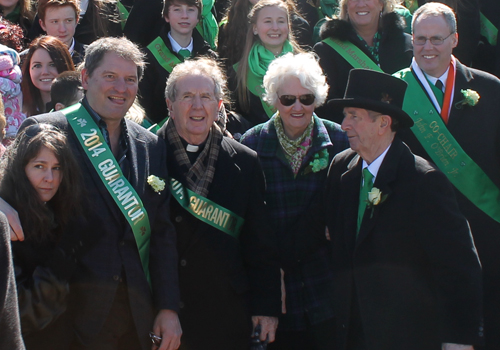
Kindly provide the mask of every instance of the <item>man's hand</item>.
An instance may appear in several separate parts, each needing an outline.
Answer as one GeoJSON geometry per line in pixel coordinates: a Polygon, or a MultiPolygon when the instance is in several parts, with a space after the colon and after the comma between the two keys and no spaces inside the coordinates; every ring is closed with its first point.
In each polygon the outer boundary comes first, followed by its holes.
{"type": "Polygon", "coordinates": [[[155,320],[153,328],[153,333],[163,338],[160,347],[153,345],[152,350],[175,350],[179,348],[182,331],[177,313],[177,312],[170,310],[164,309],[159,312],[155,320]]]}
{"type": "Polygon", "coordinates": [[[260,338],[261,341],[265,341],[268,336],[269,343],[274,342],[276,330],[278,325],[278,317],[258,316],[252,316],[253,330],[259,324],[261,325],[261,329],[260,338]]]}
{"type": "Polygon", "coordinates": [[[442,350],[474,350],[474,347],[471,345],[466,345],[450,343],[443,343],[442,346],[442,350]]]}
{"type": "Polygon", "coordinates": [[[24,235],[23,231],[17,211],[0,197],[0,211],[4,213],[8,220],[10,227],[10,235],[11,241],[24,241],[24,235]]]}

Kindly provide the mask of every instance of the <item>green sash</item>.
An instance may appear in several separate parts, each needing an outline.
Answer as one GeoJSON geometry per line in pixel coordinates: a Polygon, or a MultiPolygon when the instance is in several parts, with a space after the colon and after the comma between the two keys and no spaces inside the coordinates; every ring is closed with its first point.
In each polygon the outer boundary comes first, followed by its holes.
{"type": "MultiPolygon", "coordinates": [[[[251,73],[250,68],[247,75],[247,88],[253,95],[257,96],[260,100],[264,110],[268,117],[271,118],[277,111],[267,104],[262,98],[263,90],[261,82],[257,76],[251,73]]],[[[237,71],[238,69],[238,63],[233,65],[234,70],[237,71]]]]}
{"type": "Polygon", "coordinates": [[[162,67],[170,73],[171,73],[174,67],[178,64],[182,62],[181,60],[168,49],[161,37],[158,37],[150,43],[147,47],[152,53],[162,67]]]}
{"type": "Polygon", "coordinates": [[[480,34],[485,37],[492,46],[495,46],[497,43],[498,30],[493,24],[493,23],[486,18],[483,13],[480,12],[480,34]]]}
{"type": "Polygon", "coordinates": [[[196,218],[233,237],[238,238],[242,227],[244,223],[244,219],[231,211],[196,193],[185,187],[178,181],[170,177],[170,189],[171,193],[181,206],[196,218]]]}
{"type": "Polygon", "coordinates": [[[98,126],[85,108],[79,103],[62,110],[81,145],[109,193],[123,214],[132,229],[138,249],[142,266],[149,284],[151,287],[151,282],[149,270],[149,256],[151,231],[148,215],[139,196],[122,173],[120,167],[105,140],[98,126]]]}
{"type": "Polygon", "coordinates": [[[322,40],[336,51],[354,68],[361,68],[373,70],[380,72],[383,72],[381,68],[361,50],[353,44],[347,41],[342,41],[330,38],[322,40]]]}
{"type": "Polygon", "coordinates": [[[403,110],[411,116],[415,123],[411,129],[432,160],[447,177],[453,185],[475,205],[494,220],[500,223],[500,190],[483,171],[465,152],[449,131],[443,121],[410,69],[406,69],[394,74],[408,83],[403,106],[403,110]]]}

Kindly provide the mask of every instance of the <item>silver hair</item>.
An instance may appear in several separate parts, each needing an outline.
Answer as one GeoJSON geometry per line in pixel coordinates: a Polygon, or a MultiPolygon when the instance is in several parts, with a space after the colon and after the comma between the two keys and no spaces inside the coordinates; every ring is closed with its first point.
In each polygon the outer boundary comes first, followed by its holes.
{"type": "MultiPolygon", "coordinates": [[[[387,13],[393,12],[397,4],[396,0],[379,0],[380,2],[383,6],[382,15],[384,15],[387,13]]],[[[339,3],[339,16],[338,16],[340,19],[348,21],[349,19],[347,8],[347,7],[349,0],[340,0],[339,3]]]]}
{"type": "Polygon", "coordinates": [[[210,78],[214,83],[214,94],[217,100],[224,99],[226,88],[226,80],[223,71],[214,59],[203,57],[187,60],[175,66],[170,75],[167,81],[165,91],[165,97],[171,101],[175,101],[176,97],[176,84],[179,79],[185,76],[196,75],[204,76],[210,78]]]}
{"type": "Polygon", "coordinates": [[[412,33],[414,30],[414,26],[416,22],[420,17],[424,18],[432,16],[443,16],[448,26],[451,33],[457,33],[457,23],[455,14],[453,10],[448,6],[444,4],[435,2],[430,2],[423,5],[417,9],[413,15],[412,26],[412,33]]]}
{"type": "Polygon", "coordinates": [[[311,53],[299,53],[297,54],[289,53],[272,61],[264,77],[263,83],[265,90],[264,100],[273,106],[276,106],[278,101],[278,92],[285,79],[289,77],[294,77],[298,78],[302,86],[306,89],[310,90],[315,96],[316,107],[320,106],[325,102],[329,87],[326,82],[326,78],[315,56],[311,53]]]}
{"type": "Polygon", "coordinates": [[[131,61],[137,66],[137,75],[139,80],[142,78],[145,66],[145,56],[138,46],[124,37],[120,38],[110,37],[105,37],[95,41],[89,45],[85,51],[85,55],[83,67],[90,77],[103,60],[106,53],[111,52],[126,60],[131,61]]]}

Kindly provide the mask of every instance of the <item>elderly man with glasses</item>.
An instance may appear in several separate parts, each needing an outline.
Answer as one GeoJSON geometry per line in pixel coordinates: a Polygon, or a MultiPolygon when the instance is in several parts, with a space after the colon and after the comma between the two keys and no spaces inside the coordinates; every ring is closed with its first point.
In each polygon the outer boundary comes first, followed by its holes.
{"type": "Polygon", "coordinates": [[[489,74],[463,65],[451,54],[457,45],[459,36],[456,30],[456,19],[451,7],[438,3],[428,3],[415,11],[412,25],[413,35],[414,58],[411,68],[395,73],[409,84],[403,109],[414,119],[415,126],[401,136],[414,153],[432,161],[443,171],[454,186],[460,210],[468,219],[483,269],[484,309],[484,326],[479,331],[480,337],[484,334],[486,349],[500,349],[500,343],[500,272],[500,147],[500,119],[498,115],[500,108],[500,80],[489,74]]]}

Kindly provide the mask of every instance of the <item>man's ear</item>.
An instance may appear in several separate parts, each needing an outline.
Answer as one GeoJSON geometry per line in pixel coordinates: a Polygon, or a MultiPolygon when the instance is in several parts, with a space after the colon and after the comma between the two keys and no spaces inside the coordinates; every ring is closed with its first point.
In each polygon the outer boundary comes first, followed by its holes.
{"type": "Polygon", "coordinates": [[[46,27],[44,23],[41,19],[39,19],[39,23],[42,29],[46,32],[46,27]]]}
{"type": "Polygon", "coordinates": [[[83,68],[81,72],[81,80],[83,89],[86,90],[88,89],[88,83],[89,75],[87,73],[87,69],[83,68]]]}
{"type": "Polygon", "coordinates": [[[169,115],[172,119],[176,119],[175,118],[173,111],[173,103],[174,102],[170,101],[167,97],[166,102],[169,113],[169,115]]]}
{"type": "Polygon", "coordinates": [[[385,132],[385,130],[390,129],[392,123],[392,119],[390,116],[386,115],[381,115],[380,118],[380,125],[381,131],[385,132]]]}

